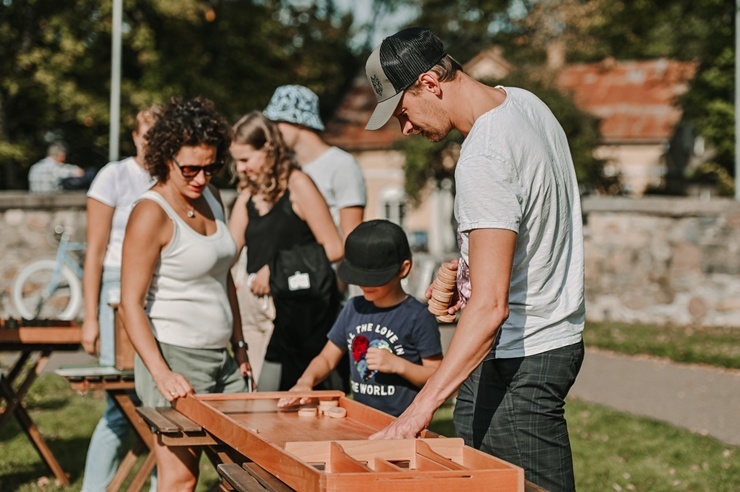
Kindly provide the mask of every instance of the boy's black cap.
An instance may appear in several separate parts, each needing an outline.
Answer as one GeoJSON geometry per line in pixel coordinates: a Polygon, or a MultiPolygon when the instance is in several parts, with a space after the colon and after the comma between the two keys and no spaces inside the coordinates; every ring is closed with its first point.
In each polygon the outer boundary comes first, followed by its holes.
{"type": "Polygon", "coordinates": [[[338,275],[344,282],[360,286],[375,287],[386,284],[399,272],[403,261],[412,259],[407,236],[401,227],[387,220],[372,220],[359,224],[346,238],[344,259],[339,266],[338,275]]]}

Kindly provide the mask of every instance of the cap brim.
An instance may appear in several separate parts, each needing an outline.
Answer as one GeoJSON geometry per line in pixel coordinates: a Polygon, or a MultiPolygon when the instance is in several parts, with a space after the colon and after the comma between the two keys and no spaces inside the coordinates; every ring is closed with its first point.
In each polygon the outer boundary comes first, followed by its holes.
{"type": "Polygon", "coordinates": [[[399,267],[393,267],[380,271],[364,271],[353,266],[348,261],[344,260],[339,266],[337,270],[337,274],[341,280],[348,284],[367,287],[377,287],[387,284],[399,271],[399,267]]]}
{"type": "Polygon", "coordinates": [[[404,91],[402,91],[383,101],[378,103],[371,117],[365,127],[366,130],[376,130],[381,128],[390,120],[399,104],[404,91]]]}

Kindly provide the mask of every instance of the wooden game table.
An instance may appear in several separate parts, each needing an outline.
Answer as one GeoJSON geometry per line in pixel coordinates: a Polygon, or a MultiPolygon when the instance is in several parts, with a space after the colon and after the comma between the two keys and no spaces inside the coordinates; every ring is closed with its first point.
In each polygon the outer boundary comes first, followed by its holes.
{"type": "Polygon", "coordinates": [[[443,487],[445,491],[458,492],[490,491],[507,492],[536,491],[537,487],[525,482],[523,469],[464,445],[462,439],[442,437],[425,430],[419,439],[369,441],[368,437],[393,421],[393,417],[345,397],[341,391],[319,391],[305,393],[290,393],[290,396],[307,396],[317,399],[317,407],[326,411],[307,415],[297,409],[283,410],[277,408],[277,401],[288,392],[197,395],[176,400],[174,406],[178,412],[201,427],[210,435],[226,444],[249,461],[218,466],[219,473],[237,490],[322,492],[331,491],[376,492],[409,491],[426,492],[435,487],[443,487]],[[337,417],[323,405],[329,401],[342,410],[337,417]]]}
{"type": "Polygon", "coordinates": [[[75,322],[52,320],[18,320],[10,318],[0,320],[0,352],[17,352],[18,356],[8,371],[0,374],[0,401],[5,400],[6,406],[0,410],[0,429],[6,424],[10,416],[14,416],[42,459],[53,473],[60,484],[65,486],[70,484],[69,476],[62,468],[24,406],[24,400],[31,386],[46,365],[52,353],[56,351],[78,351],[81,343],[81,329],[75,322]]]}

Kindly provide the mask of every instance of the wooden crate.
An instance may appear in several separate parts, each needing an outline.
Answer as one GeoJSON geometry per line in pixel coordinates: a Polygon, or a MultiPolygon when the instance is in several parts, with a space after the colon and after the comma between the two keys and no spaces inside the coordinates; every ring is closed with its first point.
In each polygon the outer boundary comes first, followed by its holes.
{"type": "Polygon", "coordinates": [[[117,370],[125,371],[134,369],[134,358],[136,352],[130,340],[121,318],[118,314],[118,304],[111,304],[114,312],[114,344],[115,366],[117,370]]]}
{"type": "Polygon", "coordinates": [[[421,439],[369,441],[368,437],[393,421],[393,417],[347,398],[338,391],[322,391],[302,394],[322,399],[333,399],[348,412],[345,418],[331,418],[327,416],[299,417],[297,410],[278,410],[277,401],[287,392],[203,395],[176,400],[175,408],[207,431],[259,465],[294,489],[303,492],[321,492],[406,491],[429,492],[431,487],[440,487],[447,492],[519,492],[524,490],[524,473],[521,468],[467,446],[458,438],[445,438],[425,430],[421,439]]]}

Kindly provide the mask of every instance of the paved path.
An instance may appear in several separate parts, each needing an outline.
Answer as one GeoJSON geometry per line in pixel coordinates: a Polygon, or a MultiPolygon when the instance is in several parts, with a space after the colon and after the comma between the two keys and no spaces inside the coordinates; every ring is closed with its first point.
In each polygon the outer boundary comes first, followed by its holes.
{"type": "MultiPolygon", "coordinates": [[[[709,435],[731,445],[740,446],[740,371],[722,370],[704,366],[678,364],[646,357],[632,357],[587,348],[584,364],[570,395],[580,400],[599,404],[635,415],[646,416],[697,432],[709,435]]],[[[94,359],[83,352],[54,354],[44,372],[51,372],[61,365],[96,363],[94,359]]],[[[442,331],[443,344],[448,343],[452,333],[452,329],[442,331]]]]}
{"type": "Polygon", "coordinates": [[[588,349],[583,366],[570,395],[580,400],[599,404],[632,414],[650,417],[703,434],[709,435],[729,444],[740,446],[740,371],[723,370],[705,366],[678,364],[646,357],[631,357],[613,353],[588,349]]]}

